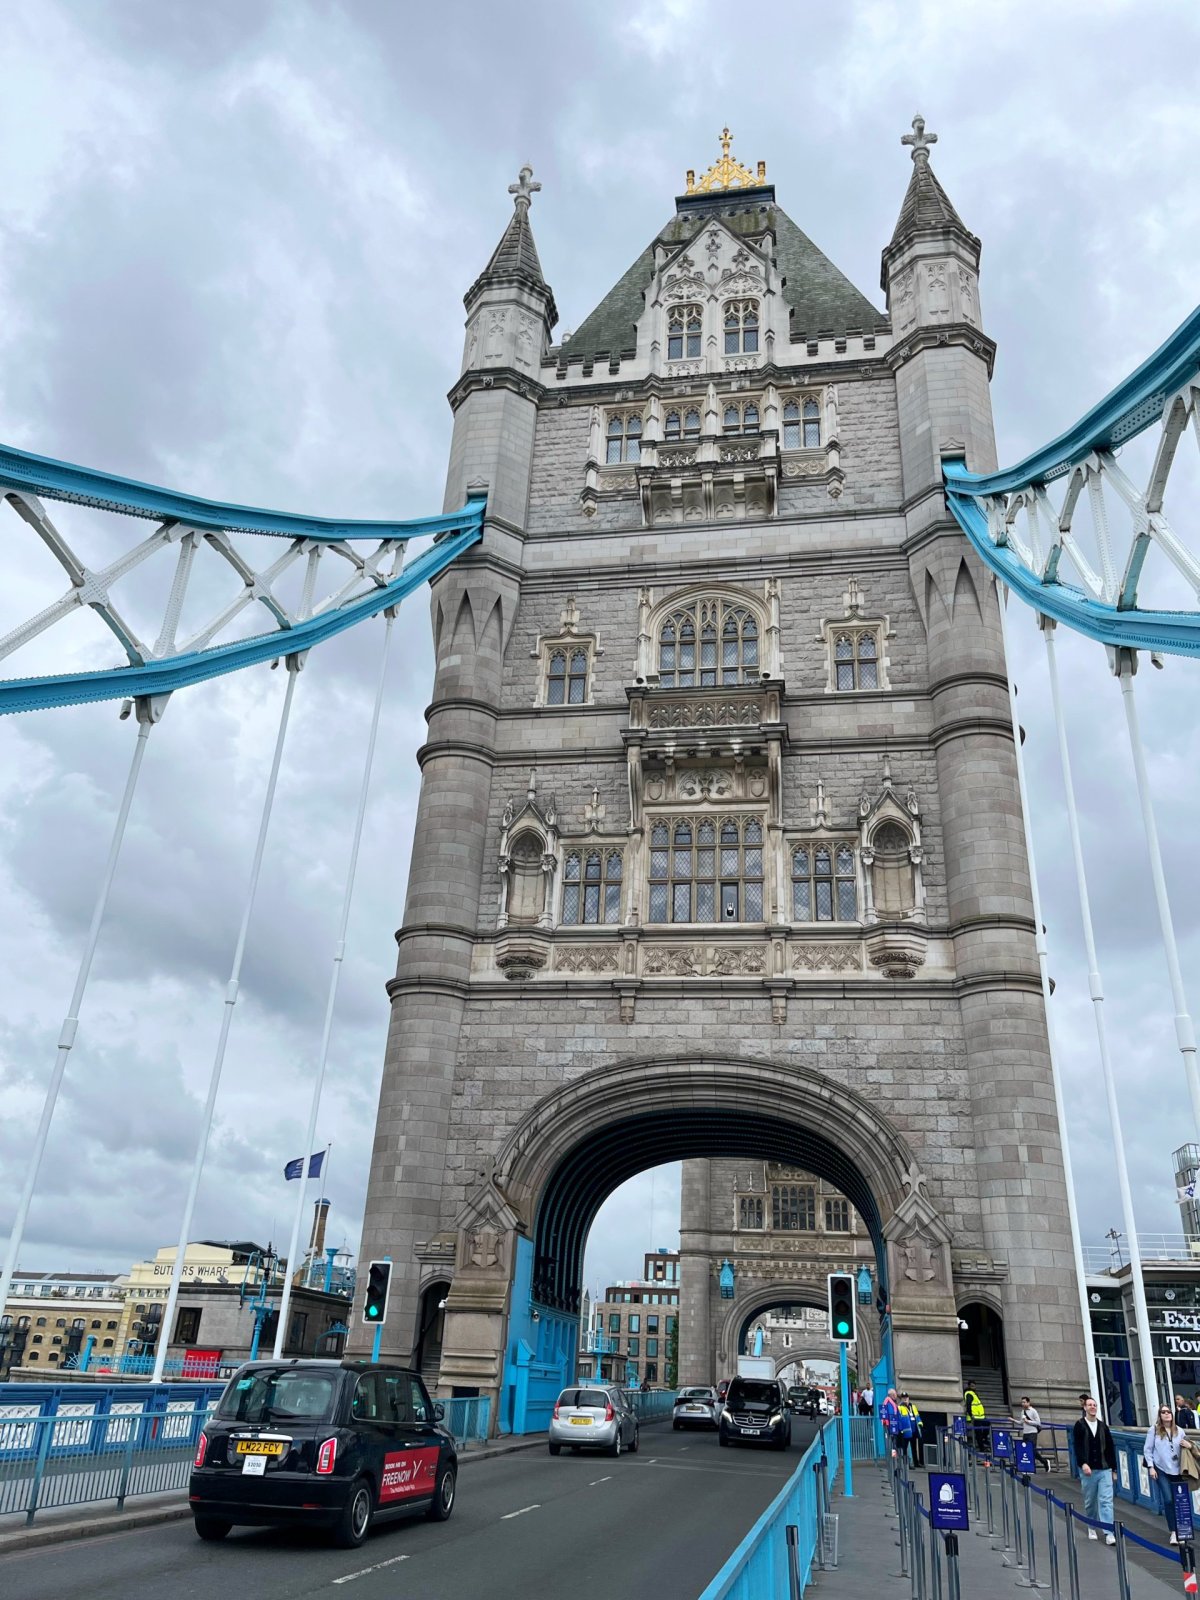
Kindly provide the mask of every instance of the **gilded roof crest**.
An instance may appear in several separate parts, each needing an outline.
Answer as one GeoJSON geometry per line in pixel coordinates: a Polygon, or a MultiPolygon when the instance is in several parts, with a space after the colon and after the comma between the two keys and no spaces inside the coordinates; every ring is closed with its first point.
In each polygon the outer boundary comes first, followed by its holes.
{"type": "Polygon", "coordinates": [[[732,136],[727,125],[722,131],[721,138],[722,156],[697,181],[694,169],[688,169],[686,176],[686,194],[691,195],[758,186],[766,181],[766,162],[761,160],[757,164],[757,175],[730,155],[732,136]]]}

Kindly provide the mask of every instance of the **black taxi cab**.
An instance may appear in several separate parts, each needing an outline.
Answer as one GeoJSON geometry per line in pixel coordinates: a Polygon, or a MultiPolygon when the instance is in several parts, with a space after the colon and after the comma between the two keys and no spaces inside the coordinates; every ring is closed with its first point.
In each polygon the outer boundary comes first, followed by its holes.
{"type": "Polygon", "coordinates": [[[451,1516],[456,1493],[457,1455],[453,1438],[443,1426],[444,1408],[432,1402],[418,1373],[405,1368],[354,1360],[296,1360],[248,1362],[235,1373],[200,1435],[190,1478],[189,1499],[197,1534],[202,1540],[222,1540],[234,1526],[292,1525],[329,1527],[337,1544],[352,1548],[362,1543],[375,1519],[418,1509],[439,1522],[451,1516]]]}

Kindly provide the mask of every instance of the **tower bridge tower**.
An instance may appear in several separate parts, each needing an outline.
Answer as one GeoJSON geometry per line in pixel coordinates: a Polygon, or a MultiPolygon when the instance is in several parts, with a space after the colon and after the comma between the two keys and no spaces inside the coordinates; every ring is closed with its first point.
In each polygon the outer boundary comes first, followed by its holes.
{"type": "MultiPolygon", "coordinates": [[[[988,385],[994,350],[979,313],[979,248],[933,174],[923,122],[914,122],[911,181],[882,264],[886,313],[856,289],[781,208],[764,169],[734,159],[726,129],[719,161],[686,185],[665,225],[571,338],[552,344],[557,312],[531,233],[532,172],[522,169],[501,243],[468,294],[463,369],[449,396],[455,414],[446,503],[487,486],[485,539],[432,586],[436,670],[368,1196],[362,1251],[395,1261],[387,1349],[410,1358],[439,1314],[442,1391],[490,1394],[501,1429],[540,1427],[560,1383],[574,1374],[583,1247],[592,1218],[612,1187],[657,1162],[687,1159],[696,1207],[713,1157],[801,1170],[847,1201],[861,1221],[876,1281],[890,1297],[893,1359],[906,1387],[931,1410],[959,1400],[958,1307],[981,1301],[1003,1325],[1010,1380],[1045,1403],[1076,1394],[1085,1374],[995,593],[944,507],[939,461],[948,449],[979,471],[995,465],[988,385]]],[[[708,1358],[680,1326],[680,1371],[708,1358]]]]}

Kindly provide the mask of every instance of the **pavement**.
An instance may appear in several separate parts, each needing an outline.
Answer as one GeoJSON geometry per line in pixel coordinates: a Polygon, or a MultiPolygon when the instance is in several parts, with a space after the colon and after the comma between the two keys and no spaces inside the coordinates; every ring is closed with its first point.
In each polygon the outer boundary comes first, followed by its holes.
{"type": "MultiPolygon", "coordinates": [[[[855,1468],[855,1497],[849,1500],[835,1491],[832,1509],[838,1517],[839,1559],[837,1568],[816,1575],[816,1593],[830,1598],[868,1595],[910,1596],[910,1580],[902,1575],[898,1527],[889,1475],[882,1467],[858,1463],[855,1468]]],[[[1002,1535],[988,1536],[986,1515],[958,1538],[961,1591],[966,1600],[1016,1600],[1020,1591],[1030,1589],[1028,1568],[1016,1565],[1016,1549],[1004,1550],[1002,1535]]],[[[1115,1549],[1099,1541],[1092,1543],[1081,1528],[1076,1535],[1081,1600],[1120,1600],[1115,1549]]],[[[1177,1563],[1126,1544],[1133,1600],[1176,1600],[1181,1592],[1181,1570],[1177,1563]]],[[[1164,1521],[1118,1499],[1115,1514],[1126,1527],[1158,1543],[1165,1543],[1164,1521]]],[[[1050,1566],[1043,1499],[1035,1496],[1034,1528],[1038,1587],[1050,1596],[1050,1566]]],[[[1038,1487],[1049,1487],[1060,1499],[1081,1505],[1079,1489],[1065,1473],[1038,1474],[1038,1487]]],[[[1059,1589],[1064,1598],[1069,1594],[1063,1513],[1058,1511],[1059,1589]]],[[[910,1475],[927,1506],[929,1502],[926,1474],[916,1470],[910,1475]]],[[[996,1498],[995,1526],[1000,1527],[999,1502],[996,1498]]],[[[948,1592],[943,1564],[943,1594],[948,1592]]]]}
{"type": "Polygon", "coordinates": [[[719,1449],[714,1431],[673,1432],[668,1423],[642,1424],[640,1452],[616,1460],[588,1453],[550,1458],[543,1439],[500,1442],[501,1450],[465,1456],[454,1515],[442,1525],[415,1516],[380,1526],[356,1551],[338,1550],[316,1531],[238,1529],[219,1545],[198,1542],[187,1515],[126,1528],[100,1517],[86,1532],[39,1547],[0,1545],[0,1594],[7,1600],[57,1600],[76,1592],[95,1600],[127,1600],[130,1595],[170,1594],[173,1600],[210,1600],[215,1593],[252,1596],[254,1600],[296,1600],[352,1585],[354,1600],[472,1600],[478,1596],[493,1600],[565,1600],[584,1591],[610,1594],[622,1600],[686,1600],[700,1594],[790,1476],[816,1430],[812,1423],[796,1422],[791,1450],[719,1449]]]}

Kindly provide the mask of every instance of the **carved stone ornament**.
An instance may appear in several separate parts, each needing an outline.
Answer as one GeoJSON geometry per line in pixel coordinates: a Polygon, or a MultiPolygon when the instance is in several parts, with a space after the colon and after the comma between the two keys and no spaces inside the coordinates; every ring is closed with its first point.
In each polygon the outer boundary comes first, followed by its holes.
{"type": "Polygon", "coordinates": [[[941,1249],[937,1242],[920,1231],[916,1231],[907,1238],[901,1241],[899,1247],[904,1278],[910,1282],[921,1283],[940,1281],[940,1263],[941,1249]]]}
{"type": "Polygon", "coordinates": [[[614,975],[620,973],[621,965],[619,946],[610,944],[596,945],[562,945],[556,952],[554,964],[556,971],[581,974],[614,975]]]}
{"type": "Polygon", "coordinates": [[[686,769],[678,774],[675,788],[677,800],[712,800],[732,797],[734,787],[734,777],[732,771],[725,769],[686,769]]]}
{"type": "Polygon", "coordinates": [[[651,945],[644,950],[642,969],[644,976],[698,977],[711,976],[744,976],[763,977],[769,973],[769,948],[764,945],[697,946],[651,945]]]}
{"type": "Polygon", "coordinates": [[[862,968],[860,948],[856,942],[821,943],[802,944],[792,950],[792,969],[798,971],[850,971],[859,972],[862,968]]]}
{"type": "Polygon", "coordinates": [[[466,1251],[468,1264],[482,1270],[490,1270],[499,1264],[501,1235],[495,1228],[485,1227],[477,1231],[468,1233],[466,1239],[466,1251]]]}
{"type": "Polygon", "coordinates": [[[889,926],[878,928],[867,936],[866,945],[869,963],[886,977],[893,979],[911,979],[925,962],[926,950],[924,938],[905,927],[889,926]]]}
{"type": "Polygon", "coordinates": [[[530,978],[546,966],[548,957],[548,941],[535,930],[527,928],[513,928],[505,931],[496,941],[495,956],[497,966],[509,981],[520,981],[530,978]]]}
{"type": "Polygon", "coordinates": [[[705,952],[703,947],[657,946],[646,949],[642,970],[650,976],[704,976],[705,952]]]}
{"type": "Polygon", "coordinates": [[[762,721],[763,707],[760,701],[728,701],[699,700],[695,701],[679,701],[650,705],[647,725],[652,729],[689,728],[732,726],[756,726],[762,721]]]}

